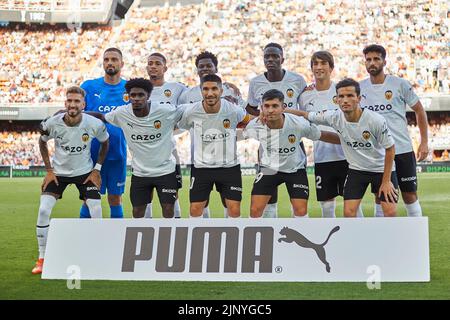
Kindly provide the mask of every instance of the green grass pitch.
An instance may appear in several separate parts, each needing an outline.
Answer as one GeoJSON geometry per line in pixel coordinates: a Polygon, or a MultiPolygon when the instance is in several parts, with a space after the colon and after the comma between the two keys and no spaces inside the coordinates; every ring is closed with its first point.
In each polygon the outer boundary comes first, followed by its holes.
{"type": "MultiPolygon", "coordinates": [[[[202,282],[118,281],[81,281],[81,290],[68,290],[64,280],[41,280],[39,276],[32,275],[31,270],[37,257],[37,243],[35,235],[35,226],[39,201],[41,179],[33,178],[0,179],[1,214],[0,235],[1,250],[0,269],[0,299],[196,299],[388,299],[450,299],[450,173],[427,173],[419,175],[419,195],[424,213],[429,217],[431,278],[430,283],[381,283],[381,290],[369,290],[365,283],[286,283],[202,282]]],[[[77,189],[72,185],[57,204],[52,214],[52,218],[78,217],[80,202],[77,198],[77,189]]],[[[249,196],[253,177],[244,177],[244,195],[242,205],[242,217],[248,217],[250,200],[249,196]]],[[[290,216],[290,206],[284,185],[279,190],[279,212],[282,217],[290,216]]],[[[213,192],[211,200],[211,208],[214,217],[223,217],[223,212],[217,192],[213,192]]],[[[308,211],[313,218],[321,215],[313,187],[308,211]]],[[[180,194],[183,216],[187,218],[188,200],[188,179],[180,194]]],[[[367,193],[363,205],[365,216],[373,216],[372,196],[367,193]]],[[[124,196],[124,208],[126,217],[130,217],[131,209],[128,191],[124,196]]],[[[110,215],[107,201],[103,199],[104,216],[110,215]]],[[[161,217],[159,205],[154,205],[154,217],[161,217]]],[[[399,203],[399,216],[406,216],[404,205],[399,203]]],[[[338,214],[342,217],[342,200],[338,199],[338,214]]],[[[310,186],[313,186],[313,176],[309,175],[310,186]]]]}

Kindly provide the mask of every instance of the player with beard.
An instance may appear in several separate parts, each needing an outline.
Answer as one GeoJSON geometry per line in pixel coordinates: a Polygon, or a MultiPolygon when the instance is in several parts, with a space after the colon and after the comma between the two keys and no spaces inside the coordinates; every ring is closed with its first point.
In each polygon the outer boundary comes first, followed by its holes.
{"type": "MultiPolygon", "coordinates": [[[[103,67],[105,72],[104,76],[96,79],[86,81],[80,86],[86,91],[86,95],[85,99],[86,105],[85,111],[90,111],[99,112],[105,114],[128,104],[128,96],[125,90],[125,85],[126,81],[120,77],[124,64],[121,51],[116,48],[108,48],[103,55],[103,67]]],[[[103,194],[108,193],[108,201],[110,208],[110,214],[111,218],[123,218],[122,195],[124,192],[126,176],[126,166],[127,150],[125,138],[121,129],[110,124],[106,124],[107,129],[110,136],[110,148],[101,171],[102,183],[100,191],[103,194]]],[[[98,141],[94,140],[92,144],[91,154],[95,163],[99,147],[98,141]]],[[[80,211],[80,218],[89,218],[90,216],[88,207],[84,204],[80,211]]]]}
{"type": "MultiPolygon", "coordinates": [[[[156,52],[149,55],[147,59],[147,65],[146,70],[148,75],[153,86],[153,89],[151,93],[150,100],[155,103],[164,104],[170,104],[175,106],[179,105],[180,96],[187,88],[184,84],[177,82],[165,82],[165,74],[168,69],[167,66],[167,61],[164,55],[156,52]]],[[[176,168],[179,185],[179,190],[182,186],[182,178],[178,155],[175,147],[174,151],[174,155],[177,160],[176,168]]],[[[181,210],[178,198],[175,203],[175,218],[181,218],[181,210]]],[[[152,218],[152,203],[150,202],[147,206],[145,214],[146,218],[152,218]]]]}
{"type": "MultiPolygon", "coordinates": [[[[417,161],[423,161],[427,156],[429,151],[428,146],[428,136],[427,132],[428,128],[427,115],[418,97],[415,93],[411,85],[407,80],[384,73],[384,67],[386,64],[386,51],[381,45],[370,45],[363,50],[366,69],[370,77],[360,82],[362,99],[361,106],[382,115],[386,120],[395,142],[395,148],[396,152],[395,159],[397,177],[405,206],[407,211],[407,215],[413,217],[422,216],[422,210],[418,200],[417,191],[416,156],[414,153],[412,142],[408,132],[406,114],[406,105],[409,105],[415,113],[417,122],[420,132],[421,141],[417,151],[417,161]]],[[[380,203],[376,199],[375,208],[375,216],[381,217],[384,216],[380,203]]]]}
{"type": "Polygon", "coordinates": [[[39,248],[39,258],[31,273],[41,275],[43,266],[51,212],[58,199],[62,198],[64,191],[68,185],[75,184],[79,191],[80,200],[84,200],[90,211],[93,218],[102,218],[101,198],[99,191],[101,180],[100,171],[108,150],[109,136],[103,123],[90,115],[81,113],[85,106],[85,91],[79,87],[73,86],[66,91],[65,111],[45,120],[41,124],[41,137],[39,141],[39,147],[47,172],[41,187],[41,193],[39,210],[36,228],[37,237],[39,248]],[[97,162],[94,167],[91,155],[91,144],[94,138],[100,142],[100,147],[97,157],[97,162]],[[50,139],[55,139],[55,154],[51,164],[47,144],[50,139]]]}
{"type": "MultiPolygon", "coordinates": [[[[207,75],[216,75],[218,72],[218,59],[212,52],[204,51],[197,56],[195,63],[200,82],[203,77],[207,75]]],[[[222,95],[221,97],[243,108],[245,107],[245,102],[236,86],[230,83],[222,83],[222,95]]],[[[180,98],[180,103],[185,104],[198,102],[203,100],[201,85],[200,85],[186,89],[180,98]]],[[[203,217],[207,218],[210,217],[210,212],[208,204],[204,207],[203,217]]],[[[221,199],[224,207],[224,218],[228,217],[228,214],[224,197],[221,199]]],[[[192,136],[192,131],[191,134],[191,153],[193,153],[194,148],[192,136]]],[[[243,122],[247,122],[250,119],[246,118],[243,122]]]]}
{"type": "MultiPolygon", "coordinates": [[[[285,107],[292,108],[298,108],[301,94],[307,86],[303,76],[287,70],[283,69],[284,55],[282,46],[276,43],[269,43],[264,48],[263,54],[264,62],[267,71],[262,74],[251,79],[249,87],[248,98],[248,103],[246,109],[248,113],[255,116],[259,116],[262,99],[264,93],[271,89],[276,89],[282,92],[284,96],[284,101],[285,107]]],[[[278,193],[276,188],[274,193],[264,211],[264,217],[274,218],[277,217],[277,199],[278,193]]],[[[301,142],[301,149],[297,151],[305,154],[303,145],[301,142]]],[[[306,154],[302,159],[306,162],[306,154]]]]}

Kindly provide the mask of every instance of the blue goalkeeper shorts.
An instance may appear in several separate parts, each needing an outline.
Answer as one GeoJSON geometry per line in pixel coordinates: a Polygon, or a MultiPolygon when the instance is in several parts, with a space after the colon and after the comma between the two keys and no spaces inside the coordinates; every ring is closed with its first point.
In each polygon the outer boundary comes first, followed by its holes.
{"type": "Polygon", "coordinates": [[[107,191],[109,195],[122,195],[125,189],[126,173],[126,162],[119,160],[105,160],[102,166],[101,173],[102,184],[100,190],[100,192],[103,196],[107,191]]]}

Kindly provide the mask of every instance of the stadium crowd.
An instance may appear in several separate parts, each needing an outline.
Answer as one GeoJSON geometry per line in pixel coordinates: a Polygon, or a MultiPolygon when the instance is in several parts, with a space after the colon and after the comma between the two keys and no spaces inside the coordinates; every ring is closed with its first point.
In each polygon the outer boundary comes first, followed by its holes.
{"type": "MultiPolygon", "coordinates": [[[[194,57],[204,50],[213,50],[219,57],[219,72],[227,81],[237,84],[245,97],[249,79],[263,70],[262,45],[274,39],[286,48],[286,68],[304,75],[309,83],[312,79],[309,64],[310,55],[315,51],[327,49],[336,57],[335,80],[346,76],[361,79],[366,77],[361,50],[367,43],[383,43],[388,51],[388,72],[408,79],[414,86],[417,93],[440,92],[449,93],[448,51],[449,25],[447,2],[442,0],[419,0],[414,2],[371,0],[294,1],[276,0],[207,0],[202,4],[181,5],[133,9],[123,24],[117,27],[95,26],[86,25],[81,30],[64,26],[16,25],[0,29],[0,44],[2,48],[0,79],[0,103],[23,102],[34,103],[63,100],[63,89],[69,85],[96,76],[97,69],[93,68],[99,61],[102,51],[112,42],[124,52],[125,62],[124,77],[145,76],[146,57],[150,51],[162,51],[169,59],[168,81],[179,81],[193,86],[197,81],[194,64],[194,57]]],[[[31,5],[33,1],[20,0],[31,5]]]]}

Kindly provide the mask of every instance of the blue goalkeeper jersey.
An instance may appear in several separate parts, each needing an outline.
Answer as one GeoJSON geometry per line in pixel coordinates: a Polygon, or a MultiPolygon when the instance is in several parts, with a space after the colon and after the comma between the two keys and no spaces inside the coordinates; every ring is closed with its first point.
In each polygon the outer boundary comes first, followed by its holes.
{"type": "MultiPolygon", "coordinates": [[[[99,112],[105,114],[117,108],[127,105],[129,100],[125,88],[126,80],[122,79],[120,83],[113,85],[106,83],[103,77],[86,81],[80,86],[86,91],[86,95],[85,99],[86,103],[85,111],[99,112]]],[[[106,123],[107,130],[109,134],[109,149],[106,160],[122,160],[126,161],[127,154],[126,141],[122,129],[113,125],[106,123]]],[[[94,139],[91,145],[91,153],[92,157],[96,162],[100,145],[98,140],[94,139]]]]}

